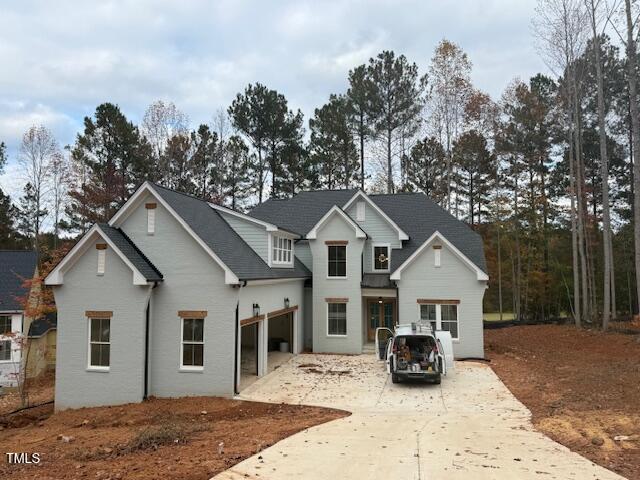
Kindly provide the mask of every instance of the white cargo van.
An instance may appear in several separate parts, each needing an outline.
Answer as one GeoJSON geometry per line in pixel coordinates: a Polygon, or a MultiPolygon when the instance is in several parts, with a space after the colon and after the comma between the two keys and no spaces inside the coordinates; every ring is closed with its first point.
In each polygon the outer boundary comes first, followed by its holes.
{"type": "Polygon", "coordinates": [[[413,323],[405,325],[397,325],[394,332],[388,328],[376,328],[376,352],[378,359],[386,361],[387,372],[391,374],[392,382],[397,384],[400,380],[411,379],[420,379],[439,384],[442,376],[454,370],[453,358],[452,339],[449,331],[433,331],[431,326],[419,323],[413,323]]]}

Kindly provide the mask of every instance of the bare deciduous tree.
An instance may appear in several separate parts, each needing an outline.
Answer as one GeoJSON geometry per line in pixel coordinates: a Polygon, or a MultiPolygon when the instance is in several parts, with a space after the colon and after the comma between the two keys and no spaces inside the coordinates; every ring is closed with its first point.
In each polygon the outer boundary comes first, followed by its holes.
{"type": "MultiPolygon", "coordinates": [[[[33,205],[35,212],[41,212],[50,192],[50,175],[53,161],[60,152],[58,145],[51,131],[43,126],[34,126],[28,129],[23,136],[19,151],[18,160],[24,181],[31,185],[33,194],[33,205]]],[[[34,248],[38,257],[40,253],[40,245],[39,238],[42,227],[42,218],[39,213],[32,216],[33,224],[29,226],[33,236],[34,248]]]]}

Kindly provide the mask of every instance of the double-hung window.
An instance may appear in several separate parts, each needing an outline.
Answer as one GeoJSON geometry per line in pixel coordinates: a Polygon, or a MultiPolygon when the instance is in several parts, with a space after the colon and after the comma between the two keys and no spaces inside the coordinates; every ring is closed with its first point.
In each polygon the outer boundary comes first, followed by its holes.
{"type": "Polygon", "coordinates": [[[272,262],[274,264],[291,264],[293,259],[293,243],[292,239],[284,237],[273,235],[272,262]]]}
{"type": "Polygon", "coordinates": [[[0,361],[10,361],[11,359],[11,340],[0,340],[0,361]]]}
{"type": "Polygon", "coordinates": [[[204,318],[182,318],[182,325],[181,354],[181,368],[188,370],[203,370],[204,361],[204,318]]]}
{"type": "Polygon", "coordinates": [[[2,335],[6,335],[10,333],[11,333],[12,325],[12,317],[8,315],[0,315],[0,336],[2,335]]]}
{"type": "Polygon", "coordinates": [[[347,336],[346,317],[346,313],[347,303],[327,303],[328,313],[328,329],[327,331],[328,335],[337,336],[347,336]]]}
{"type": "Polygon", "coordinates": [[[420,317],[422,322],[425,323],[429,322],[433,329],[435,330],[450,331],[452,339],[459,339],[458,316],[457,312],[458,308],[458,304],[447,304],[425,303],[420,305],[420,317]]]}
{"type": "Polygon", "coordinates": [[[89,369],[107,370],[110,366],[110,318],[90,318],[89,357],[89,369]]]}
{"type": "Polygon", "coordinates": [[[328,245],[328,277],[337,278],[347,278],[347,257],[346,253],[347,245],[328,245]]]}

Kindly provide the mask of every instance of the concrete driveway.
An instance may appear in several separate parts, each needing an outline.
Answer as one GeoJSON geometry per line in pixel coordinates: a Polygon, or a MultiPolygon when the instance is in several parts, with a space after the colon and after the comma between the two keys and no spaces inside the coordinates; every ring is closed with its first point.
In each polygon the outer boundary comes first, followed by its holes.
{"type": "Polygon", "coordinates": [[[377,362],[372,355],[348,356],[304,354],[295,357],[275,371],[253,384],[239,396],[243,399],[268,402],[315,405],[343,409],[352,412],[351,416],[311,428],[283,440],[215,477],[216,480],[262,479],[431,479],[617,479],[621,477],[593,463],[536,431],[530,421],[530,413],[508,390],[488,366],[475,363],[457,363],[455,375],[444,378],[440,386],[408,383],[392,384],[381,362],[377,362]]]}

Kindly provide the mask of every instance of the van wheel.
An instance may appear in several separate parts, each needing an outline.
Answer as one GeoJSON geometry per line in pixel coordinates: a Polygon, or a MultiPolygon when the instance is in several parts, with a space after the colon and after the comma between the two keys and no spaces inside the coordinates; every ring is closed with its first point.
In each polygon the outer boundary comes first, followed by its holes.
{"type": "Polygon", "coordinates": [[[438,375],[434,380],[433,384],[441,384],[441,375],[438,375]]]}
{"type": "Polygon", "coordinates": [[[392,383],[395,384],[400,383],[400,380],[398,376],[394,373],[391,374],[392,383]]]}

